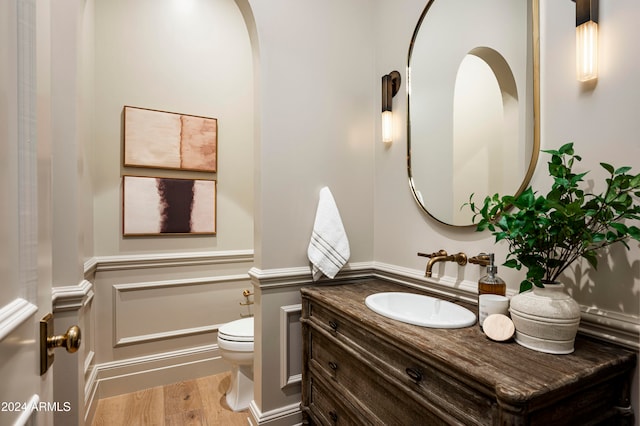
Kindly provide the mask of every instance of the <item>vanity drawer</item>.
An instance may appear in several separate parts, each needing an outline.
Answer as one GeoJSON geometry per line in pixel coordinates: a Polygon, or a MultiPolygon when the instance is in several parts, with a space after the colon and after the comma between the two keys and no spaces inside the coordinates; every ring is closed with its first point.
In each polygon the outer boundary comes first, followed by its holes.
{"type": "Polygon", "coordinates": [[[363,422],[358,420],[354,414],[355,410],[348,408],[335,396],[340,394],[334,389],[330,390],[327,386],[323,385],[322,381],[314,377],[310,378],[309,406],[307,411],[310,416],[311,424],[326,425],[350,425],[363,424],[363,422]]]}
{"type": "Polygon", "coordinates": [[[394,383],[387,381],[378,369],[370,367],[360,356],[355,355],[321,331],[311,327],[309,336],[310,352],[309,369],[312,376],[320,379],[336,392],[342,395],[354,406],[361,424],[400,425],[409,425],[424,424],[435,425],[448,424],[435,414],[437,410],[435,407],[418,403],[414,399],[406,397],[405,393],[394,383]]]}
{"type": "Polygon", "coordinates": [[[417,358],[367,331],[363,325],[356,324],[349,319],[332,311],[317,303],[312,303],[310,307],[310,324],[328,334],[339,344],[360,354],[371,367],[369,371],[377,371],[405,393],[413,396],[419,404],[427,405],[435,413],[451,422],[462,422],[466,424],[481,424],[477,419],[489,419],[494,417],[498,409],[494,398],[484,394],[451,376],[448,372],[439,369],[431,363],[427,357],[417,358]]]}

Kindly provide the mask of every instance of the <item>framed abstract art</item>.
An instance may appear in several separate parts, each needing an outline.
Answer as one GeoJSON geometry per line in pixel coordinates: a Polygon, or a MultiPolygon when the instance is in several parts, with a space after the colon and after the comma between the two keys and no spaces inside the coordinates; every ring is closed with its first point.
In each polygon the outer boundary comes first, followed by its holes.
{"type": "Polygon", "coordinates": [[[129,106],[125,106],[123,111],[124,125],[124,166],[144,167],[212,172],[217,172],[217,142],[218,126],[217,119],[148,109],[129,106]]]}
{"type": "Polygon", "coordinates": [[[216,234],[216,181],[212,180],[135,176],[124,175],[123,180],[123,236],[157,235],[216,234]]]}

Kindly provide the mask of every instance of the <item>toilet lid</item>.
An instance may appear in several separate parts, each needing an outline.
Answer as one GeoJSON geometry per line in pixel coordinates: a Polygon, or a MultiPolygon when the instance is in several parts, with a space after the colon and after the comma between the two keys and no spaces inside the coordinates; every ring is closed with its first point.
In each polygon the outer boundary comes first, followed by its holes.
{"type": "Polygon", "coordinates": [[[235,341],[254,341],[254,317],[250,317],[233,321],[225,324],[220,327],[218,331],[218,337],[228,340],[235,341]]]}

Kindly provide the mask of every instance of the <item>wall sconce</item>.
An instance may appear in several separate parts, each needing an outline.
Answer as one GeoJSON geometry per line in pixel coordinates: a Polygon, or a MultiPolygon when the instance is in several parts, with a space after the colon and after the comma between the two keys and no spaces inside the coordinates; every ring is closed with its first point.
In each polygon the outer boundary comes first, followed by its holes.
{"type": "Polygon", "coordinates": [[[576,2],[576,56],[577,78],[580,81],[587,81],[598,78],[598,0],[571,0],[576,2]]]}
{"type": "Polygon", "coordinates": [[[391,73],[382,77],[382,141],[386,143],[392,142],[393,134],[392,121],[393,123],[392,108],[393,98],[398,92],[401,82],[401,77],[399,71],[392,71],[391,73]]]}

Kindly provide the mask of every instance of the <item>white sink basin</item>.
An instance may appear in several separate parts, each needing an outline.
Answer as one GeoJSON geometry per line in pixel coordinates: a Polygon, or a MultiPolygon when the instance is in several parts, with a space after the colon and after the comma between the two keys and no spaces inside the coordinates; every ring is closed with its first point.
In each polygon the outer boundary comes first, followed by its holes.
{"type": "Polygon", "coordinates": [[[375,312],[386,317],[407,323],[430,328],[461,328],[473,325],[476,321],[476,315],[467,309],[456,304],[429,296],[402,292],[383,292],[368,296],[365,300],[366,306],[375,312]]]}

